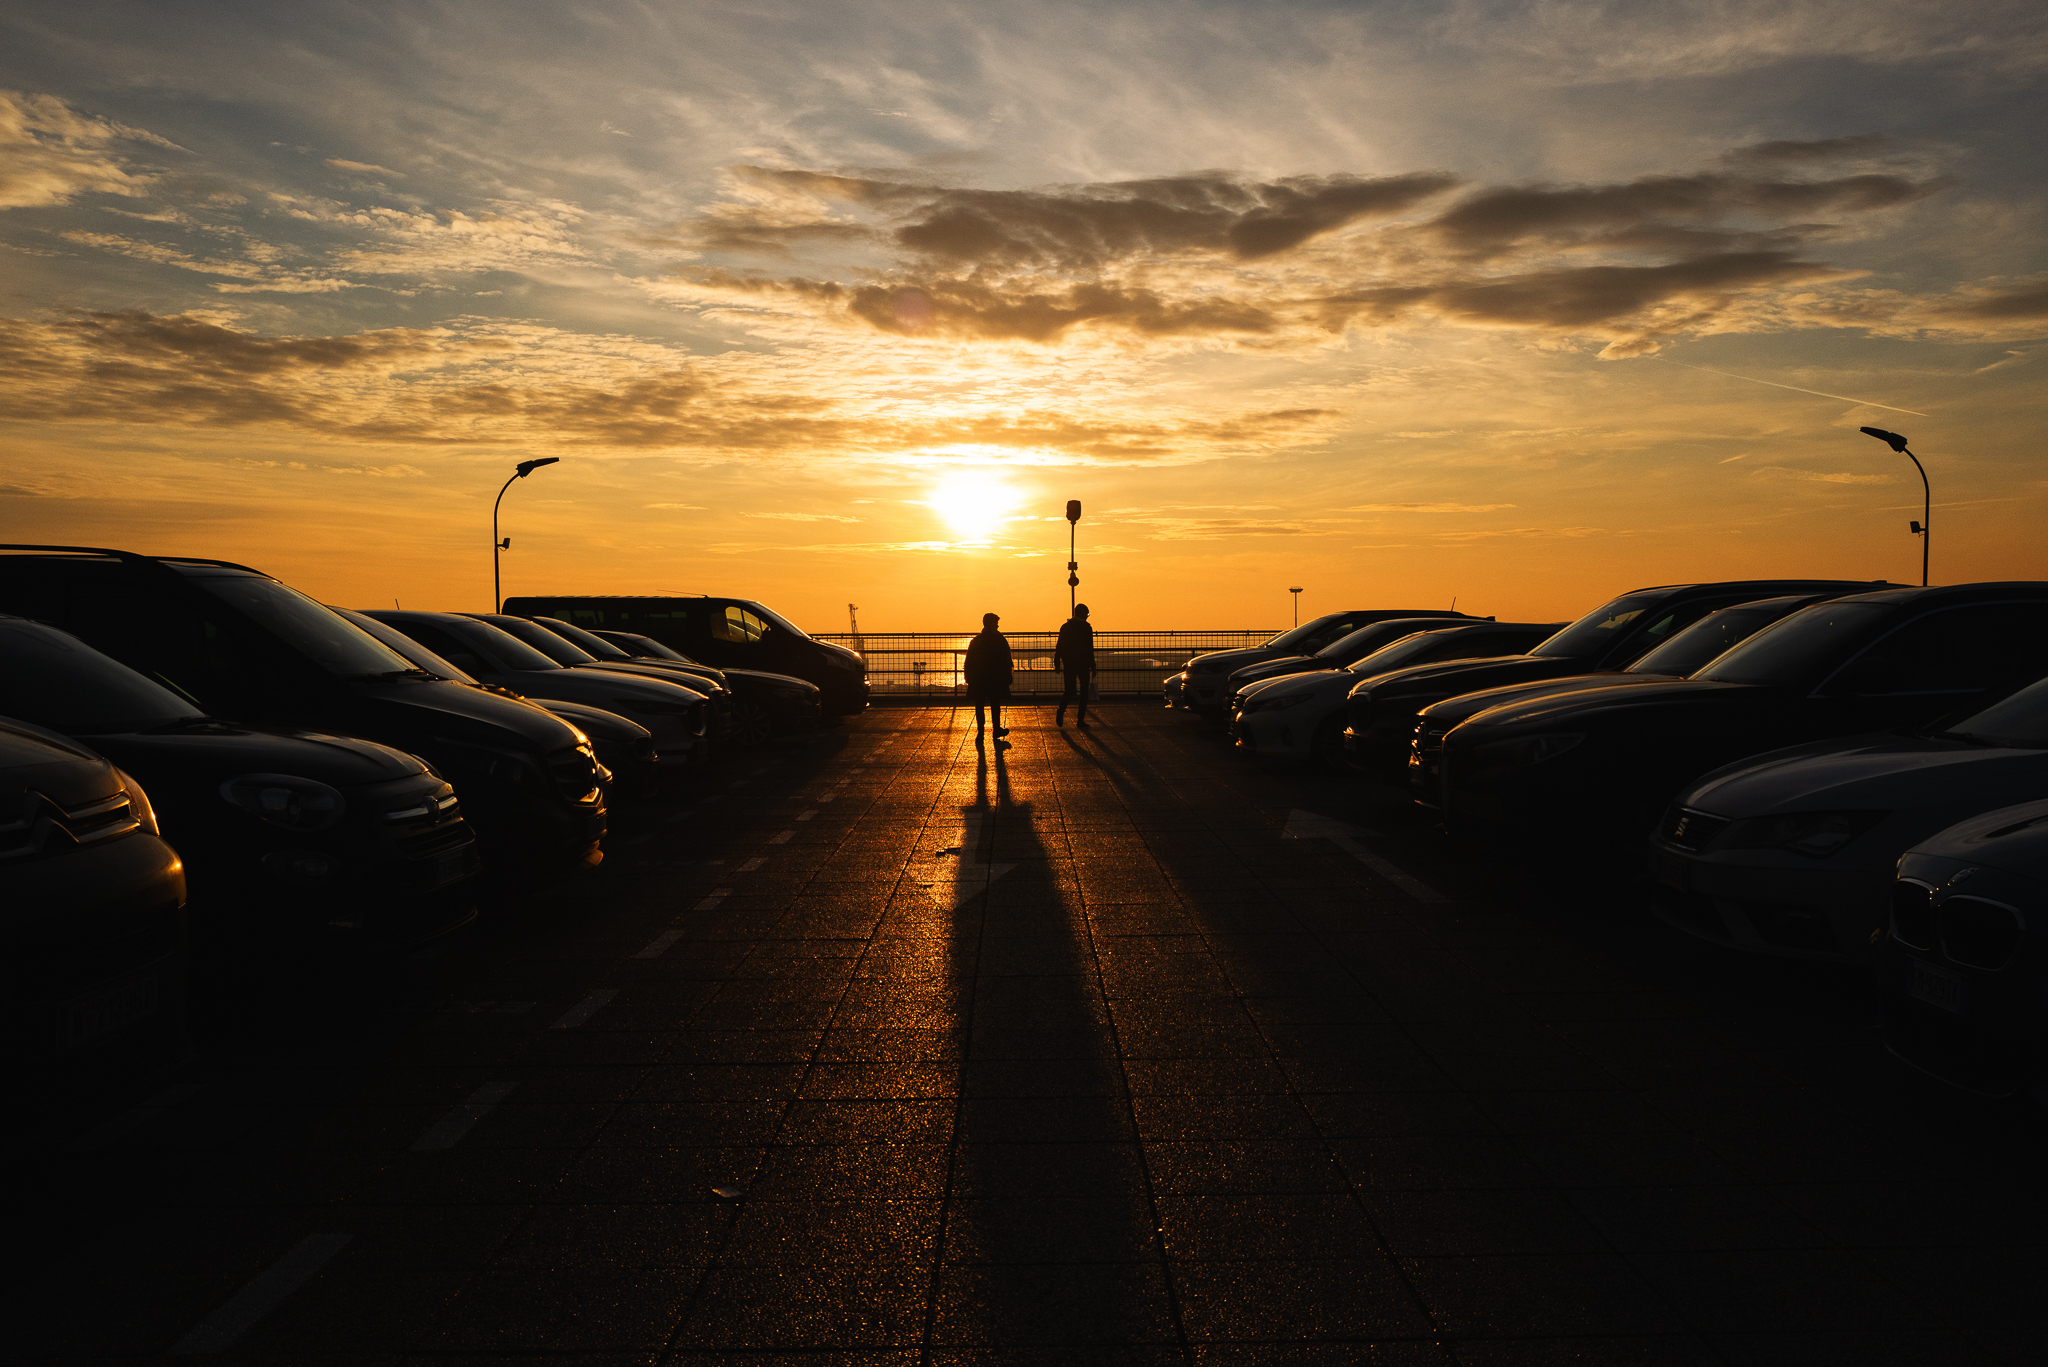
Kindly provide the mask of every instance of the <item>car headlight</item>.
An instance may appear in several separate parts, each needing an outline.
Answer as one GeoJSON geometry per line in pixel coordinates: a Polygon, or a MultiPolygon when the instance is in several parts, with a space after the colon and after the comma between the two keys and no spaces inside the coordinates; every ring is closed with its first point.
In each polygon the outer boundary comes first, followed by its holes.
{"type": "Polygon", "coordinates": [[[1475,746],[1471,753],[1476,762],[1489,766],[1509,765],[1523,767],[1538,765],[1566,753],[1580,744],[1585,738],[1583,733],[1542,733],[1475,746]]]}
{"type": "Polygon", "coordinates": [[[341,820],[347,806],[341,792],[322,782],[298,776],[273,774],[247,774],[225,781],[218,790],[225,800],[270,824],[295,831],[316,831],[331,827],[341,820]]]}
{"type": "Polygon", "coordinates": [[[1783,849],[1812,858],[1826,858],[1887,817],[1890,812],[1851,810],[1790,813],[1737,820],[1712,843],[1714,849],[1783,849]]]}
{"type": "Polygon", "coordinates": [[[141,785],[130,775],[116,766],[114,772],[128,794],[131,819],[135,820],[142,829],[152,836],[161,836],[159,824],[151,803],[141,785]]]}

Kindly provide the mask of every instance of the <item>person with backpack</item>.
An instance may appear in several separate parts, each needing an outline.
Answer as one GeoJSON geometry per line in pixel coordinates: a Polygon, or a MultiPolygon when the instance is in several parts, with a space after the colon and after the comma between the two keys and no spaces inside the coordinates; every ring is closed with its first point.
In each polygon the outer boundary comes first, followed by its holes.
{"type": "Polygon", "coordinates": [[[1089,608],[1084,603],[1073,607],[1073,615],[1059,630],[1053,662],[1064,673],[1064,688],[1056,714],[1056,724],[1063,728],[1066,710],[1070,701],[1078,703],[1077,724],[1080,729],[1087,729],[1087,709],[1095,666],[1093,629],[1088,620],[1089,608]]]}
{"type": "Polygon", "coordinates": [[[982,631],[971,639],[965,655],[964,674],[968,697],[974,702],[977,728],[976,743],[979,748],[984,742],[984,713],[993,726],[998,752],[1012,748],[1003,738],[1010,731],[1001,724],[1001,707],[1008,694],[1013,678],[1013,662],[1009,644],[998,630],[999,616],[992,612],[984,614],[982,631]]]}

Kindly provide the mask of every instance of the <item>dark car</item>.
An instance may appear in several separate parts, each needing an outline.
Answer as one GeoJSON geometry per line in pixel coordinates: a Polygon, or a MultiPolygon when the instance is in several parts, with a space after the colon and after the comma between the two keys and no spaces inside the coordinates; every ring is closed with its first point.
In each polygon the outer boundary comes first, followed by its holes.
{"type": "Polygon", "coordinates": [[[865,660],[851,649],[815,639],[757,601],[715,596],[594,596],[550,595],[507,598],[502,611],[524,617],[551,617],[590,631],[611,630],[647,635],[696,660],[721,669],[746,669],[801,678],[819,687],[824,717],[833,718],[856,714],[869,705],[865,660]]]}
{"type": "Polygon", "coordinates": [[[1629,845],[1647,835],[1680,786],[1713,768],[1801,742],[1931,723],[1943,715],[1968,709],[1995,691],[2048,673],[2048,583],[2021,582],[1892,589],[1815,604],[1765,627],[1688,678],[1611,686],[1505,704],[1481,713],[1446,734],[1443,748],[1445,812],[1450,829],[1473,839],[1570,846],[1592,841],[1629,845]]]}
{"type": "Polygon", "coordinates": [[[348,952],[411,945],[449,932],[473,918],[478,853],[451,786],[412,755],[361,739],[213,719],[177,695],[53,626],[0,614],[0,711],[82,742],[145,784],[159,818],[174,834],[187,871],[193,929],[211,955],[283,949],[348,952]]]}
{"type": "Polygon", "coordinates": [[[430,675],[333,611],[265,574],[230,562],[157,557],[95,548],[4,546],[0,555],[0,608],[61,627],[107,655],[180,693],[209,715],[371,740],[423,758],[452,784],[482,852],[486,878],[509,888],[523,888],[599,862],[607,812],[594,751],[575,729],[533,706],[430,675]]]}
{"type": "Polygon", "coordinates": [[[557,662],[491,622],[474,615],[377,609],[363,614],[408,636],[467,675],[488,686],[508,689],[522,698],[561,700],[614,712],[651,732],[659,770],[686,767],[707,728],[705,695],[665,678],[578,668],[557,662]]]}
{"type": "Polygon", "coordinates": [[[37,1095],[95,1087],[111,1077],[176,1062],[185,1050],[185,882],[181,860],[159,833],[149,799],[139,784],[83,745],[25,723],[0,717],[0,924],[9,945],[1,973],[11,1077],[17,1087],[37,1095]]]}
{"type": "Polygon", "coordinates": [[[1470,615],[1448,610],[1382,610],[1353,610],[1327,614],[1271,637],[1262,646],[1212,652],[1194,656],[1182,672],[1165,680],[1164,694],[1167,707],[1183,707],[1217,719],[1224,717],[1233,692],[1227,681],[1231,673],[1270,660],[1312,654],[1361,628],[1381,622],[1409,618],[1470,619],[1470,615]]]}
{"type": "Polygon", "coordinates": [[[626,792],[637,796],[652,792],[656,785],[657,753],[651,731],[614,712],[567,701],[524,697],[510,690],[487,685],[397,629],[366,614],[346,609],[333,609],[414,664],[436,676],[525,701],[568,723],[590,742],[598,758],[607,793],[626,792]]]}
{"type": "Polygon", "coordinates": [[[1456,696],[1426,707],[1417,716],[1412,733],[1408,773],[1411,795],[1418,805],[1434,809],[1440,805],[1441,750],[1444,734],[1478,713],[1506,703],[1592,688],[1689,676],[1757,630],[1805,606],[1839,595],[1801,595],[1759,600],[1713,611],[1622,669],[1571,675],[1554,680],[1509,685],[1456,696]]]}
{"type": "Polygon", "coordinates": [[[1865,581],[1759,580],[1655,587],[1630,591],[1573,623],[1521,656],[1420,666],[1362,682],[1347,701],[1346,752],[1354,766],[1389,782],[1403,781],[1417,715],[1428,705],[1474,691],[1623,668],[1711,611],[1760,598],[1799,594],[1852,593],[1873,587],[1865,581]]]}
{"type": "Polygon", "coordinates": [[[1231,698],[1230,710],[1234,713],[1238,707],[1238,697],[1247,687],[1275,678],[1306,672],[1343,669],[1410,634],[1444,626],[1445,618],[1397,618],[1371,624],[1350,632],[1318,650],[1266,660],[1237,669],[1227,675],[1225,686],[1231,698]]]}
{"type": "Polygon", "coordinates": [[[1873,939],[1883,1039],[1894,1056],[1927,1073],[1969,1091],[1995,1096],[2030,1094],[2038,1105],[2048,1081],[2048,869],[2048,801],[2035,801],[1978,815],[1916,845],[1898,861],[1888,923],[1873,939]]]}
{"type": "Polygon", "coordinates": [[[694,662],[629,651],[599,635],[554,618],[538,617],[531,619],[604,663],[627,663],[673,671],[683,678],[710,676],[731,694],[729,706],[722,719],[722,734],[741,746],[759,746],[776,735],[805,732],[815,729],[822,717],[822,691],[815,685],[796,677],[743,669],[714,670],[694,662]]]}

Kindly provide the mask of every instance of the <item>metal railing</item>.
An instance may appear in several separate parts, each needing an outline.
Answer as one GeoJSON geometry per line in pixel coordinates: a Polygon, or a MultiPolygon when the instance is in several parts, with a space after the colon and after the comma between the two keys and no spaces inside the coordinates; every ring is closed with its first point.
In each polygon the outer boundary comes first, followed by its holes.
{"type": "MultiPolygon", "coordinates": [[[[946,701],[966,694],[962,669],[971,634],[869,632],[856,636],[840,634],[816,637],[854,649],[867,660],[870,694],[877,699],[946,701]]],[[[1181,670],[1192,656],[1212,651],[1259,646],[1275,634],[1273,630],[1213,631],[1099,632],[1095,633],[1096,683],[1101,694],[1129,696],[1158,695],[1164,678],[1181,670]]],[[[1063,689],[1063,676],[1052,666],[1056,632],[1007,632],[1015,670],[1010,694],[1014,699],[1056,698],[1063,689]]]]}

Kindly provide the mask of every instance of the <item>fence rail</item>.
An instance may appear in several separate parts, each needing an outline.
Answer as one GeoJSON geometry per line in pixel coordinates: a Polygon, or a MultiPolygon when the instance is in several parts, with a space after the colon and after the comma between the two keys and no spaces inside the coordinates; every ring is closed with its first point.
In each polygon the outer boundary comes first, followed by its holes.
{"type": "MultiPolygon", "coordinates": [[[[817,638],[849,647],[865,657],[872,697],[908,701],[923,698],[936,700],[965,696],[962,666],[971,635],[936,633],[864,633],[824,635],[817,638]]],[[[1270,630],[1096,632],[1097,686],[1104,695],[1158,695],[1164,678],[1182,669],[1191,657],[1205,652],[1258,646],[1275,634],[1270,630]]],[[[1024,698],[1059,695],[1063,676],[1052,667],[1057,632],[1007,632],[1015,667],[1011,695],[1024,698]]]]}

